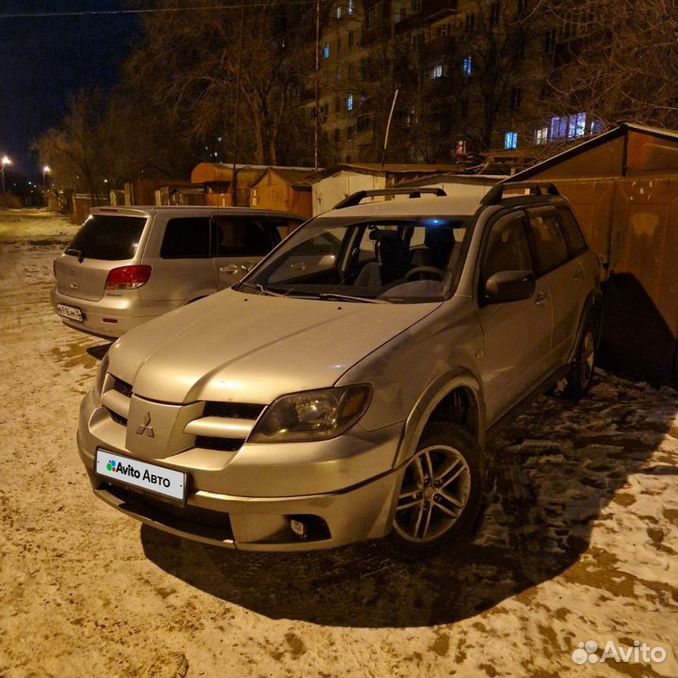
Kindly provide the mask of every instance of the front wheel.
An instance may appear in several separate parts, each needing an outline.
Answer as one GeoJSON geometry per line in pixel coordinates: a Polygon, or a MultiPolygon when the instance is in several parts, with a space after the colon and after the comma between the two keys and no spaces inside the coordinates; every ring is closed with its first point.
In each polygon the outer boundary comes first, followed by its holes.
{"type": "Polygon", "coordinates": [[[416,452],[406,465],[399,493],[393,522],[392,539],[399,549],[409,552],[423,552],[454,541],[461,541],[471,533],[481,509],[483,489],[482,485],[481,454],[478,444],[470,434],[459,426],[446,422],[432,422],[424,431],[416,452]]]}
{"type": "Polygon", "coordinates": [[[593,382],[595,361],[596,357],[596,340],[594,330],[592,323],[588,322],[585,326],[575,355],[575,359],[566,380],[566,384],[564,393],[566,397],[576,402],[586,395],[589,391],[593,382]]]}

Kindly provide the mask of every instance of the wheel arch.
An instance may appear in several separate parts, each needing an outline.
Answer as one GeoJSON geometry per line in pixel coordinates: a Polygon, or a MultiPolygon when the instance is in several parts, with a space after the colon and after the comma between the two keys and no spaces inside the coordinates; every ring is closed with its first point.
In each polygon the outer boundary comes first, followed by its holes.
{"type": "Polygon", "coordinates": [[[443,375],[430,384],[418,399],[407,418],[394,466],[397,467],[404,463],[416,451],[416,447],[426,426],[430,421],[447,420],[461,425],[473,435],[482,449],[485,441],[485,410],[481,384],[474,374],[465,368],[458,367],[443,375]],[[467,418],[466,422],[458,421],[446,414],[446,410],[451,413],[455,412],[455,406],[461,395],[468,409],[464,409],[463,416],[467,418]]]}
{"type": "Polygon", "coordinates": [[[589,318],[593,319],[595,326],[595,334],[596,350],[600,344],[602,334],[603,312],[603,297],[601,291],[592,291],[587,298],[583,306],[579,319],[574,342],[569,354],[568,361],[571,363],[574,359],[586,325],[589,318]]]}

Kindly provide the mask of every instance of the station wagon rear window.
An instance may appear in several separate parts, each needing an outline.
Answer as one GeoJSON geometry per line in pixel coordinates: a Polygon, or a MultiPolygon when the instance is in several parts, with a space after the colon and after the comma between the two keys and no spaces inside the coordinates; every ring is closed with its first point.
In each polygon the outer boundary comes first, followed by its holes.
{"type": "Polygon", "coordinates": [[[110,215],[104,215],[94,214],[87,219],[64,253],[86,258],[105,260],[126,260],[134,257],[146,222],[146,217],[110,215]]]}

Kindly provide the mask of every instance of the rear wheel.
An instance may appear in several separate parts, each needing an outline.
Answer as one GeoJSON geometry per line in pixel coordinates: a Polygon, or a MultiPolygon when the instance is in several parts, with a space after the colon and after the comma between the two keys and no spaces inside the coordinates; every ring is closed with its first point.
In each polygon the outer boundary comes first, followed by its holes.
{"type": "Polygon", "coordinates": [[[481,454],[476,441],[468,432],[456,425],[446,422],[434,422],[427,427],[422,436],[416,452],[406,465],[399,493],[393,524],[392,539],[397,547],[410,553],[426,551],[454,541],[461,541],[470,534],[481,509],[482,489],[481,454]]]}
{"type": "Polygon", "coordinates": [[[575,401],[579,400],[589,392],[593,381],[596,355],[596,339],[594,329],[591,322],[587,322],[582,333],[571,369],[566,379],[566,384],[564,392],[565,396],[575,401]]]}

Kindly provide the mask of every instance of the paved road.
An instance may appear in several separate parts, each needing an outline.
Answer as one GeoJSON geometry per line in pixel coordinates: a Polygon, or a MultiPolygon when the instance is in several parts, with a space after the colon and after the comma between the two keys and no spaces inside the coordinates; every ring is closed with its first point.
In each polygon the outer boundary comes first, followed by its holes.
{"type": "Polygon", "coordinates": [[[75,228],[44,213],[0,212],[0,592],[0,677],[42,676],[676,676],[676,656],[678,519],[676,394],[601,375],[591,398],[572,409],[556,398],[543,398],[493,447],[498,459],[497,489],[476,540],[461,553],[445,553],[423,563],[394,561],[384,544],[367,544],[319,554],[277,555],[237,553],[182,541],[142,526],[94,499],[76,454],[74,438],[79,400],[90,384],[103,342],[68,330],[52,314],[48,301],[52,259],[75,228]],[[589,640],[598,641],[597,658],[608,640],[632,649],[635,641],[666,649],[664,663],[573,663],[572,652],[589,640]]]}

